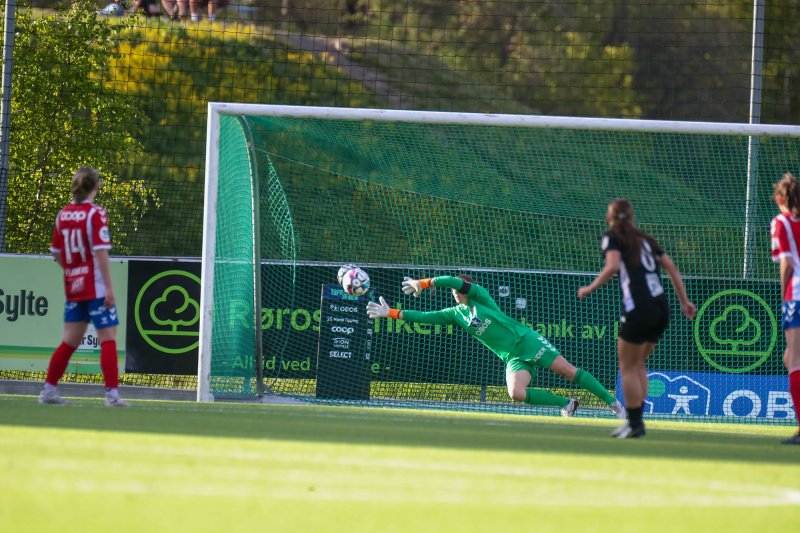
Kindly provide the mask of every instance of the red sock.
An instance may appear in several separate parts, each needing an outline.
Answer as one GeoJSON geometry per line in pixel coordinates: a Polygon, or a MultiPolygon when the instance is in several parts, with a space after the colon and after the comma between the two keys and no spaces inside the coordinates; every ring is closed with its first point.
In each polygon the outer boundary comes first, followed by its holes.
{"type": "Polygon", "coordinates": [[[115,340],[111,340],[101,343],[100,363],[105,382],[105,388],[114,388],[118,387],[118,360],[117,349],[115,340]]]}
{"type": "Polygon", "coordinates": [[[791,372],[789,376],[789,390],[793,401],[795,412],[797,416],[798,425],[800,422],[800,369],[791,372]]]}
{"type": "Polygon", "coordinates": [[[74,347],[62,342],[55,350],[51,357],[48,368],[46,379],[46,383],[56,386],[65,372],[72,354],[73,354],[77,347],[74,347]]]}

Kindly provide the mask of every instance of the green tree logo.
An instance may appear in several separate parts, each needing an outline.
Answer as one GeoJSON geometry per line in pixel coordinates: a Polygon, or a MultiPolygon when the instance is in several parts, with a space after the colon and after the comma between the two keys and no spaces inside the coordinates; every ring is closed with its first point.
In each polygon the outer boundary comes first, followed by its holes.
{"type": "Polygon", "coordinates": [[[180,270],[169,270],[158,274],[149,279],[142,287],[137,296],[134,311],[136,325],[141,336],[149,345],[161,352],[171,354],[182,354],[197,348],[199,341],[198,325],[200,314],[200,304],[191,297],[187,288],[191,284],[200,284],[200,279],[191,273],[180,270]]]}
{"type": "Polygon", "coordinates": [[[179,328],[192,326],[198,322],[199,318],[199,304],[193,299],[191,299],[185,288],[181,286],[174,285],[167,288],[162,295],[162,296],[154,300],[150,307],[150,316],[153,322],[159,325],[169,328],[169,331],[174,334],[180,331],[179,328]],[[176,298],[170,297],[176,293],[178,305],[175,305],[176,298]]]}
{"type": "Polygon", "coordinates": [[[761,338],[762,329],[760,324],[750,316],[749,311],[741,305],[733,305],[726,308],[722,315],[712,321],[710,329],[710,337],[717,343],[721,345],[730,345],[730,352],[739,352],[741,348],[755,345],[761,338]]]}
{"type": "Polygon", "coordinates": [[[703,304],[697,314],[694,324],[694,334],[695,342],[701,355],[712,367],[727,373],[743,373],[755,369],[766,361],[772,353],[777,341],[778,331],[776,318],[770,306],[758,295],[750,291],[738,289],[731,289],[716,293],[703,304]]]}

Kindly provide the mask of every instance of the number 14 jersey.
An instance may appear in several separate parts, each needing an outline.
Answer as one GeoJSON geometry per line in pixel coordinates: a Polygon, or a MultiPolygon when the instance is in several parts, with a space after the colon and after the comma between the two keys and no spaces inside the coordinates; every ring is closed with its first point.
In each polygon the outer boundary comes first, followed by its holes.
{"type": "Polygon", "coordinates": [[[112,247],[108,224],[107,212],[102,208],[88,201],[80,203],[71,203],[62,209],[56,218],[50,251],[61,254],[64,276],[66,301],[84,301],[106,297],[106,290],[101,273],[96,263],[95,250],[109,249],[112,247]]]}

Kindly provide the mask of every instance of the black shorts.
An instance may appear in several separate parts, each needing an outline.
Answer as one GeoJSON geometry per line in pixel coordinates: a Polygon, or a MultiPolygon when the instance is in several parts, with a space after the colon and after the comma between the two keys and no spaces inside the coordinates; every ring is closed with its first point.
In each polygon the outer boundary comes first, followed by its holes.
{"type": "Polygon", "coordinates": [[[665,298],[658,298],[648,302],[644,305],[640,304],[630,312],[624,313],[620,320],[620,324],[618,337],[632,344],[656,343],[667,328],[669,321],[669,307],[665,298]]]}

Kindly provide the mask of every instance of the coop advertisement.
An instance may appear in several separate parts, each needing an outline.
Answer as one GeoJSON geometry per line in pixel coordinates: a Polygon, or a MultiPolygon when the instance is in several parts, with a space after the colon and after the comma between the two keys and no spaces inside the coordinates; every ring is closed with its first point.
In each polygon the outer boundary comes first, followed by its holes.
{"type": "MultiPolygon", "coordinates": [[[[61,341],[63,332],[64,290],[62,271],[51,256],[0,255],[0,370],[23,371],[46,371],[51,354],[61,341]]],[[[71,373],[99,374],[99,343],[94,326],[90,325],[83,337],[82,342],[71,359],[67,371],[71,373]]],[[[126,319],[127,263],[111,259],[111,273],[114,285],[120,324],[124,324],[126,319]]],[[[124,361],[125,327],[119,327],[117,335],[120,357],[120,369],[124,361]]]]}

